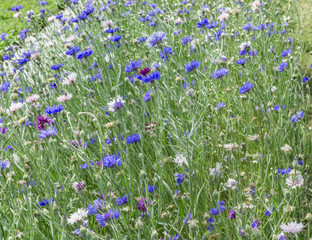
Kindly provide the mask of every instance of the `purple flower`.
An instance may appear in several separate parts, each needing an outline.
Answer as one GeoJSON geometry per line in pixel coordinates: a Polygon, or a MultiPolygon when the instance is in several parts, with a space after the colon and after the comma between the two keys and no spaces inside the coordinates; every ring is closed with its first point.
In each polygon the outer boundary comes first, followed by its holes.
{"type": "Polygon", "coordinates": [[[50,126],[51,124],[55,124],[54,123],[52,120],[52,119],[45,115],[41,115],[37,117],[38,130],[45,130],[46,128],[46,126],[50,126]]]}
{"type": "Polygon", "coordinates": [[[230,208],[229,215],[230,219],[236,219],[236,215],[235,211],[234,211],[231,209],[230,208]]]}

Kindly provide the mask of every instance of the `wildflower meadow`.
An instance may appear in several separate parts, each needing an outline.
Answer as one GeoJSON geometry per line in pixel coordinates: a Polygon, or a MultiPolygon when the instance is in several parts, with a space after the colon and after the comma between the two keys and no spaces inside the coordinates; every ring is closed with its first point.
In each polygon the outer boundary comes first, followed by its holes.
{"type": "Polygon", "coordinates": [[[1,50],[0,56],[0,239],[41,239],[170,240],[239,239],[312,240],[312,180],[311,171],[312,133],[310,87],[312,63],[301,63],[307,47],[302,45],[296,1],[264,0],[221,0],[215,1],[193,0],[58,0],[61,11],[52,14],[44,8],[51,3],[47,1],[36,1],[36,11],[25,11],[23,4],[11,6],[11,17],[24,23],[25,28],[15,35],[0,31],[1,50]]]}

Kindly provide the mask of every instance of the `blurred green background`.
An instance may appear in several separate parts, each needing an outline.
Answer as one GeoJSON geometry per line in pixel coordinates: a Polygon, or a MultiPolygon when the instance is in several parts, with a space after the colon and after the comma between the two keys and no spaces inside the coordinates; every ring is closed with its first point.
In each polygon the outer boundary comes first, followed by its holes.
{"type": "MultiPolygon", "coordinates": [[[[39,3],[42,0],[0,0],[0,33],[7,33],[8,35],[7,40],[3,42],[0,40],[0,49],[16,41],[16,35],[23,29],[27,28],[29,25],[26,18],[26,13],[31,10],[37,15],[39,15],[41,9],[46,9],[46,16],[52,15],[57,13],[58,9],[57,4],[58,0],[46,0],[48,4],[44,6],[40,6],[39,3]],[[16,18],[13,18],[13,16],[16,12],[11,12],[11,8],[17,5],[21,5],[24,7],[21,11],[22,15],[20,19],[16,18]]],[[[34,19],[38,19],[36,16],[34,19]]]]}

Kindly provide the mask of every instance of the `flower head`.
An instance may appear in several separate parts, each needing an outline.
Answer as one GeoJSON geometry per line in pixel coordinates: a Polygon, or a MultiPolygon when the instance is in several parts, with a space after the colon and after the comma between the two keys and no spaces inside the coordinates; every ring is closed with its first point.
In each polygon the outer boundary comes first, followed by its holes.
{"type": "Polygon", "coordinates": [[[108,110],[112,112],[116,112],[122,109],[123,106],[125,102],[126,101],[121,98],[123,97],[118,96],[115,98],[111,100],[113,101],[108,102],[108,110]]]}
{"type": "Polygon", "coordinates": [[[157,46],[161,44],[167,39],[166,34],[167,33],[161,32],[156,32],[154,33],[150,36],[147,38],[146,42],[148,46],[148,47],[153,48],[151,47],[157,46]]]}
{"type": "Polygon", "coordinates": [[[305,226],[301,223],[293,222],[290,223],[286,225],[285,223],[282,223],[280,227],[283,231],[284,232],[293,234],[301,232],[304,227],[305,226]]]}

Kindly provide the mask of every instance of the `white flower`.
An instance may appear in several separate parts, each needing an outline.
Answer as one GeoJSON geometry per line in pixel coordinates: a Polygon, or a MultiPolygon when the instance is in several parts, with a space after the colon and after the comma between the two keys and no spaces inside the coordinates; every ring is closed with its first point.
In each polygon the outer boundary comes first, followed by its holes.
{"type": "Polygon", "coordinates": [[[277,87],[273,86],[272,85],[271,92],[274,93],[277,89],[277,87]]]}
{"type": "Polygon", "coordinates": [[[254,1],[251,5],[252,10],[255,11],[259,11],[259,6],[260,8],[261,4],[259,0],[255,0],[257,1],[254,1]]]}
{"type": "Polygon", "coordinates": [[[175,157],[174,161],[179,167],[183,167],[181,166],[185,163],[187,166],[187,160],[185,156],[181,154],[179,154],[175,157]]]}
{"type": "Polygon", "coordinates": [[[183,23],[183,20],[180,18],[179,18],[175,20],[175,24],[177,25],[178,24],[183,23]]]}
{"type": "Polygon", "coordinates": [[[83,181],[81,182],[75,182],[72,184],[72,188],[74,189],[76,193],[82,193],[80,192],[84,191],[85,187],[85,182],[83,181]]]}
{"type": "Polygon", "coordinates": [[[20,18],[21,14],[21,12],[18,12],[14,14],[13,17],[16,18],[20,18]]]}
{"type": "Polygon", "coordinates": [[[281,146],[281,150],[287,153],[291,151],[292,149],[292,147],[287,144],[285,144],[282,148],[281,146]]]}
{"type": "Polygon", "coordinates": [[[62,95],[57,98],[57,101],[60,102],[65,102],[72,98],[72,94],[67,93],[69,94],[65,95],[62,95]]]}
{"type": "Polygon", "coordinates": [[[218,162],[217,161],[216,166],[217,167],[208,169],[210,170],[210,174],[211,176],[220,175],[221,165],[222,164],[218,162]]]}
{"type": "Polygon", "coordinates": [[[226,184],[226,187],[232,189],[230,190],[234,190],[237,186],[238,182],[236,180],[229,178],[226,184]]]}
{"type": "Polygon", "coordinates": [[[255,207],[252,203],[248,202],[244,202],[243,205],[243,209],[253,209],[255,207]]]}
{"type": "Polygon", "coordinates": [[[51,22],[55,20],[57,18],[54,16],[52,16],[48,18],[48,21],[51,22]]]}
{"type": "Polygon", "coordinates": [[[239,147],[240,146],[236,143],[231,143],[227,144],[224,144],[223,146],[225,149],[229,151],[233,151],[234,149],[239,147]]]}
{"type": "Polygon", "coordinates": [[[293,234],[301,232],[304,227],[305,226],[301,223],[292,222],[287,225],[284,223],[282,223],[282,225],[280,227],[283,231],[287,233],[291,233],[293,234]]]}
{"type": "Polygon", "coordinates": [[[76,213],[71,214],[67,221],[69,222],[67,223],[72,225],[76,223],[82,223],[84,219],[88,216],[88,211],[84,209],[78,209],[76,213]]]}
{"type": "Polygon", "coordinates": [[[41,97],[39,95],[35,94],[34,95],[27,97],[26,100],[27,103],[31,103],[36,101],[41,97]]]}
{"type": "Polygon", "coordinates": [[[68,75],[67,79],[63,81],[64,86],[65,85],[69,85],[75,82],[77,78],[77,74],[76,73],[72,73],[68,75]]]}
{"type": "Polygon", "coordinates": [[[286,182],[287,186],[293,189],[295,189],[297,187],[301,187],[304,183],[304,178],[299,174],[295,174],[297,175],[290,175],[286,180],[286,182]]]}
{"type": "Polygon", "coordinates": [[[20,102],[16,102],[18,103],[12,103],[9,109],[11,109],[9,110],[13,113],[22,108],[23,106],[24,105],[20,102]]]}
{"type": "Polygon", "coordinates": [[[107,20],[107,21],[102,22],[102,27],[105,29],[112,28],[113,26],[113,22],[111,20],[107,20]]]}
{"type": "Polygon", "coordinates": [[[228,20],[229,16],[229,14],[225,12],[223,13],[218,16],[218,20],[223,21],[228,20]]]}
{"type": "Polygon", "coordinates": [[[247,138],[248,140],[253,141],[257,141],[259,139],[259,135],[257,134],[253,135],[249,135],[247,138]]]}
{"type": "Polygon", "coordinates": [[[15,163],[19,163],[20,161],[20,157],[15,153],[13,153],[13,159],[15,163]]]}
{"type": "Polygon", "coordinates": [[[69,42],[67,43],[74,41],[75,39],[75,35],[73,35],[69,36],[67,39],[66,37],[66,42],[69,42]]]}

